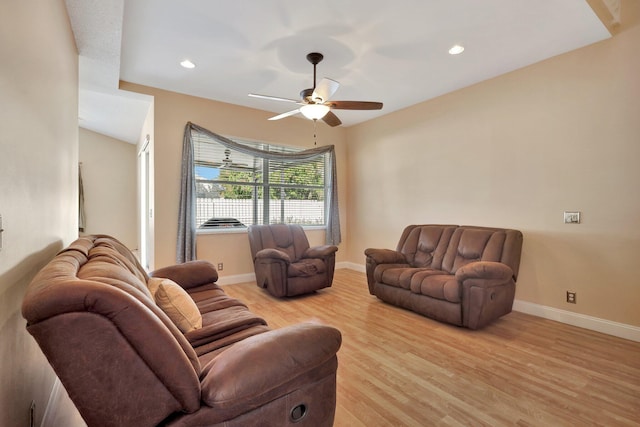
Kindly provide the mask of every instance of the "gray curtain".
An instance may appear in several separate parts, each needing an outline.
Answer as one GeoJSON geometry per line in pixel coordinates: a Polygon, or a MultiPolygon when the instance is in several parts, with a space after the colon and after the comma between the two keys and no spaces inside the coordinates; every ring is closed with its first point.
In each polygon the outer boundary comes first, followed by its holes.
{"type": "Polygon", "coordinates": [[[183,138],[182,168],[181,173],[181,188],[179,209],[178,230],[176,257],[176,262],[181,263],[194,260],[196,259],[196,232],[195,221],[196,203],[195,196],[196,192],[194,174],[194,154],[193,145],[191,137],[191,130],[188,124],[185,130],[183,138]]]}
{"type": "MultiPolygon", "coordinates": [[[[185,151],[183,151],[183,160],[182,179],[184,184],[186,178],[185,175],[189,175],[190,185],[189,196],[191,208],[189,222],[193,225],[190,230],[192,234],[189,238],[186,234],[181,236],[179,231],[178,248],[187,244],[181,240],[191,239],[195,248],[195,181],[193,175],[194,170],[193,159],[193,145],[191,139],[193,131],[209,137],[227,148],[257,157],[266,159],[283,161],[308,160],[321,155],[329,154],[330,171],[329,178],[328,211],[327,217],[326,243],[336,245],[341,242],[341,236],[339,216],[337,184],[337,174],[335,150],[333,145],[318,147],[294,153],[279,153],[261,150],[256,148],[237,143],[223,136],[217,134],[190,122],[185,127],[184,139],[183,143],[185,147],[189,146],[190,162],[188,166],[185,160],[185,151]]],[[[182,210],[185,188],[183,184],[183,194],[181,194],[181,208],[182,210]]],[[[182,217],[179,226],[179,230],[183,230],[182,217]]],[[[195,250],[192,254],[195,258],[195,250]]]]}

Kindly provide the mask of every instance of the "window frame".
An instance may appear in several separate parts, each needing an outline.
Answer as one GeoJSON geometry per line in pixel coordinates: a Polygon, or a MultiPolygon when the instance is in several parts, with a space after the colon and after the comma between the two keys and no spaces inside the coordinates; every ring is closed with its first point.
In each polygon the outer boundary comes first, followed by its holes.
{"type": "MultiPolygon", "coordinates": [[[[253,155],[253,158],[263,163],[258,173],[262,173],[262,180],[258,182],[230,181],[198,177],[196,170],[197,166],[202,166],[220,170],[196,154],[198,144],[217,144],[224,150],[226,146],[213,138],[203,135],[193,140],[194,152],[194,163],[193,170],[195,187],[200,183],[215,185],[236,185],[253,187],[251,200],[253,204],[251,221],[241,220],[245,227],[220,227],[200,228],[196,221],[196,234],[233,234],[246,233],[249,226],[253,224],[259,224],[276,223],[270,221],[271,215],[270,201],[277,200],[283,201],[287,199],[272,199],[263,195],[270,195],[273,188],[284,188],[322,190],[322,223],[314,224],[299,223],[303,228],[309,230],[326,230],[328,226],[330,211],[331,174],[330,161],[331,157],[329,152],[321,153],[317,155],[322,161],[322,185],[279,183],[275,184],[268,181],[272,171],[270,161],[284,165],[290,163],[297,165],[309,162],[309,159],[297,160],[273,160],[253,155]],[[263,198],[255,198],[262,190],[263,198]],[[258,217],[262,211],[262,218],[258,217]],[[262,207],[257,206],[262,202],[262,207]]],[[[305,151],[305,148],[261,141],[232,137],[227,137],[231,142],[255,149],[272,151],[276,153],[295,153],[305,151]]],[[[281,207],[280,212],[281,219],[287,214],[281,207]]],[[[194,203],[198,205],[198,195],[196,190],[194,203]]],[[[255,167],[251,172],[256,173],[255,167]]]]}

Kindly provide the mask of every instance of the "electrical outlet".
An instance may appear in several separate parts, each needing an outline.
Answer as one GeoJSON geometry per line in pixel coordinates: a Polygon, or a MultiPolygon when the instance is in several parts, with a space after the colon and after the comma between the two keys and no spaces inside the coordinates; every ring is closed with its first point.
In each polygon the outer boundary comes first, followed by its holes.
{"type": "Polygon", "coordinates": [[[566,302],[569,303],[576,304],[577,302],[576,296],[576,292],[571,291],[567,291],[566,294],[566,302]]]}
{"type": "Polygon", "coordinates": [[[223,269],[223,263],[221,262],[217,264],[217,269],[218,271],[222,271],[223,269]]]}

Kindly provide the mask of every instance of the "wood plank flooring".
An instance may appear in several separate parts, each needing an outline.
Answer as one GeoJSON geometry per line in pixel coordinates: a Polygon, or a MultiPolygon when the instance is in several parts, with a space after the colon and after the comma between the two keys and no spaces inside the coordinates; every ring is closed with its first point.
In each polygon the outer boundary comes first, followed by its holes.
{"type": "Polygon", "coordinates": [[[341,330],[344,342],[338,354],[339,361],[335,426],[364,427],[389,426],[640,426],[640,343],[626,340],[516,312],[507,315],[480,331],[472,331],[440,323],[382,302],[368,294],[365,274],[342,268],[336,271],[333,287],[310,295],[282,300],[274,298],[251,283],[224,286],[226,293],[245,302],[253,312],[264,317],[272,328],[308,321],[331,325],[341,330]]]}

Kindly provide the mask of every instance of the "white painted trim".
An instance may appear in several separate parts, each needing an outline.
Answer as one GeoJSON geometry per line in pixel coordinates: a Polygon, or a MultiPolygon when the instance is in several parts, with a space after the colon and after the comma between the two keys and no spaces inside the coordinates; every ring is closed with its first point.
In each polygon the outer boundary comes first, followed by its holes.
{"type": "Polygon", "coordinates": [[[57,405],[58,399],[60,393],[61,387],[61,383],[58,377],[56,377],[46,406],[40,426],[41,427],[51,426],[53,422],[49,421],[50,414],[54,413],[58,409],[51,407],[57,405]]]}
{"type": "Polygon", "coordinates": [[[336,269],[349,269],[354,270],[358,272],[364,273],[366,272],[365,267],[364,265],[354,263],[350,262],[338,262],[340,263],[336,263],[336,269]]]}
{"type": "Polygon", "coordinates": [[[216,283],[220,286],[240,283],[255,282],[256,278],[255,273],[249,273],[245,274],[226,276],[220,276],[216,283]]]}
{"type": "MultiPolygon", "coordinates": [[[[640,342],[640,327],[621,323],[573,312],[568,311],[520,300],[515,300],[513,306],[513,310],[520,312],[571,325],[638,342],[640,342]]],[[[348,268],[360,272],[366,272],[365,265],[347,262],[342,262],[340,268],[348,268]]]]}
{"type": "MultiPolygon", "coordinates": [[[[607,320],[590,316],[519,300],[515,300],[513,306],[513,310],[528,314],[591,330],[634,341],[640,342],[640,327],[607,320]]],[[[218,281],[218,284],[223,285],[255,281],[255,273],[221,277],[218,281]]],[[[365,273],[366,269],[365,265],[349,262],[338,262],[335,269],[350,269],[358,272],[365,273]]]]}
{"type": "Polygon", "coordinates": [[[515,299],[513,306],[513,310],[551,320],[603,333],[638,342],[640,342],[640,327],[621,323],[573,312],[568,311],[515,299]]]}

